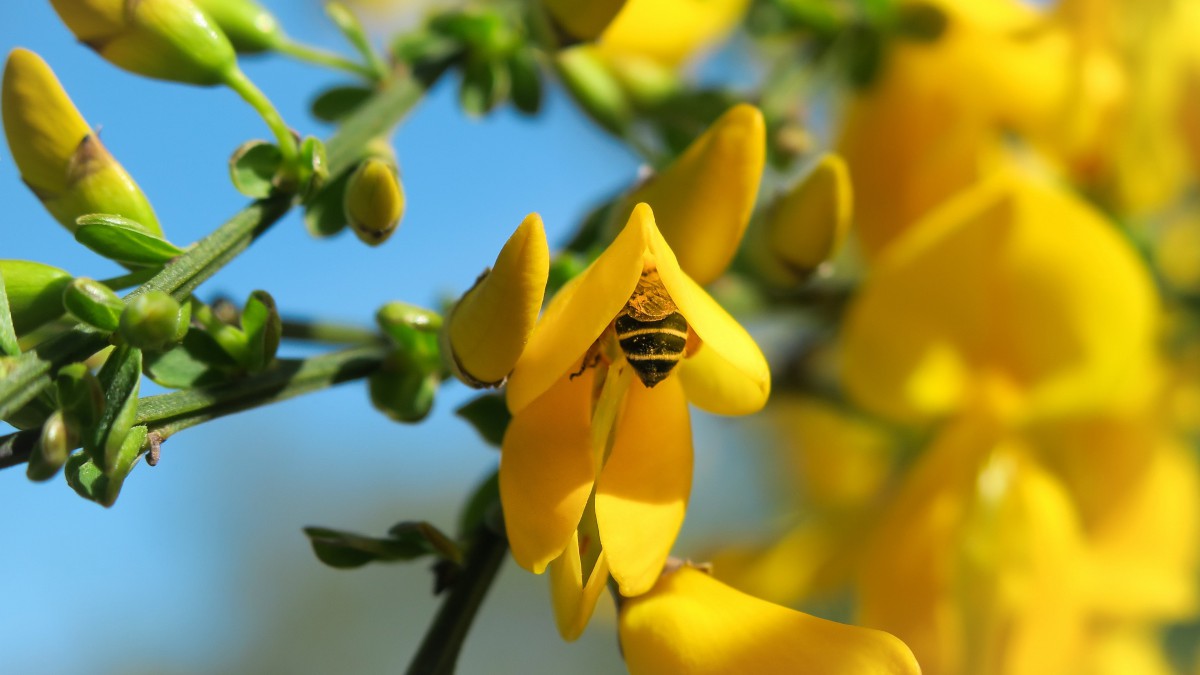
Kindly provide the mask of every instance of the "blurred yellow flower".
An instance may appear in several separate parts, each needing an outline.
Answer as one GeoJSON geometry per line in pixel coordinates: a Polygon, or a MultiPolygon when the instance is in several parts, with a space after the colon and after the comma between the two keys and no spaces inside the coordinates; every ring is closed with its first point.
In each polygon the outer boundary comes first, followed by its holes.
{"type": "Polygon", "coordinates": [[[749,5],[748,0],[628,0],[624,7],[601,36],[598,45],[601,54],[617,62],[640,60],[671,68],[677,67],[696,52],[717,42],[732,30],[749,5]]]}
{"type": "Polygon", "coordinates": [[[633,675],[672,673],[692,675],[735,673],[819,673],[823,675],[917,675],[921,670],[909,649],[900,640],[883,632],[835,623],[766,602],[729,588],[702,571],[686,566],[664,573],[652,590],[640,597],[624,599],[621,604],[619,626],[621,645],[626,664],[633,675]]]}
{"type": "MultiPolygon", "coordinates": [[[[585,590],[601,555],[625,596],[639,595],[654,585],[682,522],[691,483],[692,448],[687,403],[718,414],[748,414],[764,406],[770,387],[767,363],[751,336],[684,272],[657,228],[649,206],[638,205],[623,231],[589,268],[566,285],[550,303],[508,380],[507,403],[514,416],[502,444],[500,486],[507,531],[514,557],[524,567],[540,574],[553,560],[581,571],[575,590],[585,590]],[[666,318],[617,333],[609,327],[625,316],[640,316],[656,307],[684,320],[683,332],[666,318]],[[661,327],[680,350],[673,355],[654,348],[629,353],[634,344],[661,327]],[[673,366],[647,375],[645,360],[662,368],[669,359],[673,366]]],[[[579,599],[556,597],[556,601],[575,607],[579,599]]],[[[567,607],[562,614],[581,615],[567,607]]]]}

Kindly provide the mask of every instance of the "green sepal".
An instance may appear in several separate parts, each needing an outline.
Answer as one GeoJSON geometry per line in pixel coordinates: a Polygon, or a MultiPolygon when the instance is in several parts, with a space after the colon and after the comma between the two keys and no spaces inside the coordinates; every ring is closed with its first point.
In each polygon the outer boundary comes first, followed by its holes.
{"type": "Polygon", "coordinates": [[[68,424],[80,430],[89,429],[98,423],[101,418],[105,403],[105,394],[99,379],[84,363],[72,363],[59,369],[55,382],[58,404],[68,424]]]}
{"type": "Polygon", "coordinates": [[[63,306],[70,315],[79,321],[102,332],[111,333],[118,329],[121,314],[125,307],[124,303],[111,289],[99,282],[88,278],[80,277],[75,279],[64,289],[63,306]]]}
{"type": "Polygon", "coordinates": [[[512,101],[516,108],[525,114],[532,115],[538,113],[541,107],[543,98],[543,87],[541,74],[535,54],[532,49],[517,49],[509,57],[507,65],[509,73],[511,96],[512,101]]]}
{"type": "Polygon", "coordinates": [[[143,225],[122,216],[110,214],[89,214],[77,218],[77,228],[74,234],[77,241],[103,257],[126,265],[150,267],[164,265],[176,257],[183,254],[183,250],[148,231],[143,225]]]}
{"type": "Polygon", "coordinates": [[[62,299],[63,290],[71,281],[71,275],[60,269],[32,261],[18,260],[0,260],[0,274],[4,279],[7,302],[16,336],[24,335],[63,314],[62,299]]]}
{"type": "Polygon", "coordinates": [[[255,199],[262,199],[271,195],[277,187],[277,179],[283,163],[282,153],[277,146],[262,140],[253,140],[245,143],[237,148],[229,159],[229,171],[231,180],[236,189],[245,196],[255,199]]]}
{"type": "Polygon", "coordinates": [[[347,227],[348,221],[345,215],[344,202],[346,190],[352,171],[346,171],[332,181],[328,182],[306,201],[304,219],[308,231],[313,237],[322,238],[336,235],[347,227]]]}
{"type": "Polygon", "coordinates": [[[118,497],[124,482],[140,454],[148,435],[147,426],[138,426],[130,429],[123,440],[115,459],[113,472],[105,473],[84,453],[75,453],[68,458],[65,472],[68,483],[80,496],[110,508],[118,497]]]}
{"type": "Polygon", "coordinates": [[[310,108],[313,116],[322,121],[330,123],[338,123],[356,110],[372,96],[374,92],[371,88],[354,85],[341,85],[333,87],[322,92],[312,101],[310,108]]]}
{"type": "Polygon", "coordinates": [[[305,527],[304,532],[309,539],[315,554],[320,561],[329,566],[340,569],[351,569],[361,567],[372,562],[405,562],[432,555],[455,563],[461,562],[462,552],[454,541],[428,522],[401,522],[390,529],[386,538],[377,538],[321,527],[305,527]]]}
{"type": "Polygon", "coordinates": [[[70,453],[78,443],[77,434],[72,433],[61,411],[55,411],[43,425],[40,437],[29,459],[26,470],[27,477],[34,481],[44,481],[54,477],[66,462],[70,453]]]}
{"type": "Polygon", "coordinates": [[[91,428],[83,430],[83,449],[95,464],[107,473],[113,473],[118,467],[118,457],[125,439],[136,417],[137,403],[142,367],[142,354],[140,350],[129,346],[119,346],[110,354],[98,376],[99,381],[105,392],[104,409],[97,424],[91,428]]]}
{"type": "Polygon", "coordinates": [[[485,393],[473,399],[455,410],[455,414],[470,424],[488,444],[497,447],[501,446],[506,429],[512,418],[505,401],[504,395],[499,393],[485,393]]]}
{"type": "Polygon", "coordinates": [[[241,316],[242,331],[246,334],[247,346],[245,368],[252,372],[264,369],[273,362],[282,338],[282,321],[272,296],[265,291],[257,290],[251,294],[246,303],[241,316]]]}
{"type": "Polygon", "coordinates": [[[310,136],[304,138],[300,144],[301,177],[303,186],[300,194],[304,197],[314,194],[329,180],[329,170],[325,145],[320,139],[310,136]]]}
{"type": "Polygon", "coordinates": [[[209,385],[229,380],[232,375],[240,366],[210,334],[204,330],[193,327],[187,333],[179,345],[167,351],[146,355],[144,370],[146,375],[161,386],[178,389],[209,385]]]}

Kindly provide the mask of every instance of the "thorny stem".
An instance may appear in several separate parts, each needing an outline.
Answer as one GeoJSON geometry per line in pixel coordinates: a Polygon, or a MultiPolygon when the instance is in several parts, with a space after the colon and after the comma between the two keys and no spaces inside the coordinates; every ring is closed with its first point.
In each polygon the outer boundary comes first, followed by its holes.
{"type": "Polygon", "coordinates": [[[451,675],[470,627],[506,556],[508,547],[507,539],[483,522],[476,528],[463,570],[440,607],[407,671],[408,675],[451,675]]]}
{"type": "MultiPolygon", "coordinates": [[[[253,203],[133,292],[132,296],[153,289],[163,290],[182,300],[202,282],[214,274],[282,217],[292,205],[291,198],[280,196],[253,203]]],[[[77,327],[52,338],[14,359],[11,370],[0,381],[0,419],[8,419],[52,383],[51,374],[63,365],[85,359],[109,344],[104,335],[77,327]]],[[[335,177],[353,166],[369,140],[386,133],[420,100],[425,87],[409,77],[394,82],[377,94],[350,117],[329,140],[327,148],[331,175],[335,177]]]]}

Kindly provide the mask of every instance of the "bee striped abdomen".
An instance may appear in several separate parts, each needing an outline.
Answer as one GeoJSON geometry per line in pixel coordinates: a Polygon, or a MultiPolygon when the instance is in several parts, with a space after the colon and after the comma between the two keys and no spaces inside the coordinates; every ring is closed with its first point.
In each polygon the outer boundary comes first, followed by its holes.
{"type": "Polygon", "coordinates": [[[650,321],[641,321],[627,314],[619,317],[615,323],[617,340],[628,361],[646,387],[650,388],[665,379],[682,358],[687,341],[688,327],[686,320],[680,313],[674,312],[661,319],[650,321]]]}

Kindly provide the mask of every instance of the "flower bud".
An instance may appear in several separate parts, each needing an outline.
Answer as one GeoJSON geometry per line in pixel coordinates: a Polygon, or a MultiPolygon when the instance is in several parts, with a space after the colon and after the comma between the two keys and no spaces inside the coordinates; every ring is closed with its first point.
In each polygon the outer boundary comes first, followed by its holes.
{"type": "Polygon", "coordinates": [[[221,29],[238,53],[257,53],[276,49],[285,39],[284,33],[277,20],[273,15],[254,0],[194,0],[196,5],[221,29]]]}
{"type": "Polygon", "coordinates": [[[40,437],[29,459],[26,472],[29,480],[44,481],[53,477],[66,462],[70,452],[78,445],[78,435],[72,432],[61,411],[55,411],[43,424],[40,437]]]}
{"type": "Polygon", "coordinates": [[[405,197],[395,168],[386,161],[376,158],[371,158],[364,161],[351,176],[347,185],[343,203],[347,221],[359,239],[371,246],[380,244],[387,240],[395,230],[403,214],[405,206],[405,197]]]}
{"type": "Polygon", "coordinates": [[[114,332],[118,329],[120,318],[125,306],[123,301],[109,288],[97,281],[86,278],[76,278],[64,289],[62,302],[65,309],[76,319],[98,330],[109,333],[114,332]]]}
{"type": "Polygon", "coordinates": [[[186,323],[181,304],[166,292],[151,290],[135,297],[129,301],[121,315],[119,323],[120,334],[130,345],[140,349],[154,351],[164,349],[174,343],[186,330],[186,323]]]}
{"type": "Polygon", "coordinates": [[[71,281],[71,276],[63,270],[36,262],[20,260],[0,260],[0,275],[3,279],[3,286],[6,293],[15,331],[20,336],[63,314],[62,296],[64,289],[71,281]]]}
{"type": "Polygon", "coordinates": [[[91,213],[113,213],[132,219],[154,234],[161,235],[161,229],[149,202],[133,180],[104,147],[75,107],[48,65],[33,52],[16,48],[9,56],[4,69],[1,107],[8,145],[23,179],[51,214],[69,230],[75,231],[77,217],[91,213]]]}
{"type": "Polygon", "coordinates": [[[93,427],[99,420],[104,407],[104,393],[99,380],[84,363],[74,363],[61,368],[55,380],[58,403],[68,424],[77,429],[93,427]]]}
{"type": "Polygon", "coordinates": [[[619,82],[596,51],[589,46],[584,45],[559,52],[554,59],[554,64],[562,82],[586,114],[608,131],[622,136],[629,125],[632,114],[629,99],[619,82]]]}
{"type": "Polygon", "coordinates": [[[523,350],[536,321],[542,304],[549,271],[549,251],[541,217],[530,213],[504,245],[492,269],[482,275],[473,287],[465,293],[450,315],[443,336],[443,352],[458,377],[473,387],[498,387],[512,369],[523,350]]]}
{"type": "Polygon", "coordinates": [[[541,3],[554,26],[564,39],[564,43],[595,40],[613,20],[625,5],[627,0],[594,0],[590,2],[582,3],[571,0],[542,0],[541,3]]]}
{"type": "Polygon", "coordinates": [[[60,17],[76,37],[114,65],[146,77],[199,85],[225,84],[237,68],[235,52],[229,40],[191,0],[50,0],[60,17]]]}
{"type": "Polygon", "coordinates": [[[844,239],[850,224],[852,208],[851,184],[845,163],[839,155],[827,154],[820,158],[815,167],[795,186],[771,207],[764,224],[765,244],[773,261],[793,283],[803,280],[820,264],[834,255],[844,239]]]}
{"type": "Polygon", "coordinates": [[[372,404],[391,419],[400,422],[417,422],[425,418],[431,409],[440,380],[438,373],[429,371],[420,360],[399,349],[389,357],[379,371],[369,376],[368,385],[372,404]]]}
{"type": "Polygon", "coordinates": [[[722,115],[667,168],[651,177],[627,197],[616,214],[616,222],[623,223],[636,204],[646,202],[653,210],[656,222],[685,272],[701,285],[708,284],[721,275],[734,256],[756,202],[765,160],[765,123],[761,112],[749,104],[738,104],[722,115]]]}

